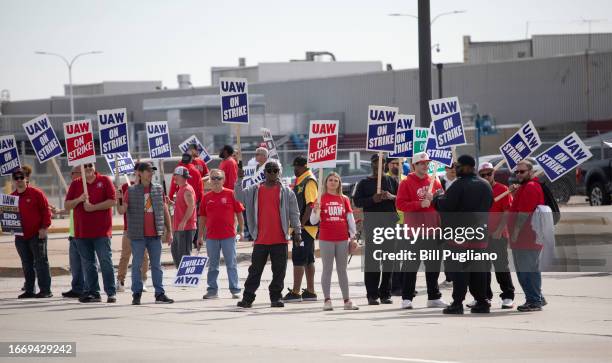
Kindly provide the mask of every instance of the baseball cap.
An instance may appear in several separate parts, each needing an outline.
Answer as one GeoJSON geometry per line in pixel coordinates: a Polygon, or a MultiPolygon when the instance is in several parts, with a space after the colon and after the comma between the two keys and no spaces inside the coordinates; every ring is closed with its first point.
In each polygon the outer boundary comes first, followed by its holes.
{"type": "Polygon", "coordinates": [[[158,169],[152,164],[153,163],[148,162],[141,162],[137,164],[136,170],[139,171],[146,171],[144,170],[153,171],[158,169]]]}
{"type": "Polygon", "coordinates": [[[191,178],[191,176],[188,169],[182,166],[178,166],[174,171],[174,175],[182,176],[183,178],[187,179],[191,178]]]}
{"type": "Polygon", "coordinates": [[[494,166],[489,162],[485,162],[481,163],[478,169],[479,172],[485,170],[494,169],[494,166]]]}
{"type": "Polygon", "coordinates": [[[413,155],[412,162],[414,164],[418,164],[419,162],[430,161],[431,161],[428,154],[425,152],[420,152],[413,155]]]}

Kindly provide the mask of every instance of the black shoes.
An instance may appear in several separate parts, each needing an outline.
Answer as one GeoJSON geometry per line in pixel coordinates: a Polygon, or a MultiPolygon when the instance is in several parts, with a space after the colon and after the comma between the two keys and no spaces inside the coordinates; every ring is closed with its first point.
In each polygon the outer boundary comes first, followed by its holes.
{"type": "Polygon", "coordinates": [[[19,299],[36,298],[36,294],[35,294],[31,292],[24,292],[18,296],[18,300],[19,299]]]}
{"type": "Polygon", "coordinates": [[[70,290],[66,292],[62,292],[62,297],[67,298],[78,298],[82,295],[77,293],[72,290],[70,290]]]}
{"type": "Polygon", "coordinates": [[[155,299],[156,299],[155,302],[157,304],[170,304],[174,303],[174,300],[169,298],[163,293],[158,295],[157,295],[155,299]]]}
{"type": "Polygon", "coordinates": [[[132,305],[140,305],[141,303],[141,293],[135,293],[131,296],[133,296],[132,303],[132,305]]]}
{"type": "Polygon", "coordinates": [[[244,308],[251,308],[252,306],[252,302],[248,302],[244,300],[242,300],[237,303],[238,308],[239,307],[244,308]]]}
{"type": "Polygon", "coordinates": [[[280,308],[284,307],[284,303],[282,301],[278,300],[276,301],[272,301],[270,305],[273,308],[280,308]]]}
{"type": "Polygon", "coordinates": [[[302,292],[301,297],[302,301],[317,301],[317,294],[315,293],[310,292],[306,289],[303,289],[302,292]]]}
{"type": "Polygon", "coordinates": [[[107,303],[116,303],[117,299],[116,300],[116,296],[112,295],[114,296],[108,296],[107,301],[107,303]]]}
{"type": "Polygon", "coordinates": [[[393,302],[391,298],[389,297],[381,297],[380,302],[382,304],[393,304],[393,302]]]}
{"type": "MultiPolygon", "coordinates": [[[[282,298],[283,301],[289,303],[297,302],[301,302],[302,300],[302,295],[295,293],[292,289],[288,288],[289,292],[282,298]]],[[[315,297],[316,299],[316,294],[315,297]]]]}
{"type": "Polygon", "coordinates": [[[79,302],[84,303],[92,303],[101,302],[101,297],[98,295],[84,295],[79,298],[79,302]]]}
{"type": "Polygon", "coordinates": [[[517,307],[517,310],[521,312],[527,312],[540,311],[542,310],[542,306],[531,303],[526,303],[517,307]]]}
{"type": "Polygon", "coordinates": [[[490,304],[489,304],[485,302],[484,303],[480,302],[471,307],[471,313],[476,314],[483,314],[490,313],[490,304]]]}
{"type": "Polygon", "coordinates": [[[366,299],[368,300],[368,305],[380,305],[380,304],[377,298],[370,298],[366,299]]]}
{"type": "Polygon", "coordinates": [[[53,297],[53,294],[50,292],[40,292],[35,295],[36,298],[49,298],[53,297]]]}
{"type": "Polygon", "coordinates": [[[442,310],[443,314],[458,315],[462,315],[464,312],[462,303],[460,301],[459,303],[453,302],[452,304],[442,310]]]}

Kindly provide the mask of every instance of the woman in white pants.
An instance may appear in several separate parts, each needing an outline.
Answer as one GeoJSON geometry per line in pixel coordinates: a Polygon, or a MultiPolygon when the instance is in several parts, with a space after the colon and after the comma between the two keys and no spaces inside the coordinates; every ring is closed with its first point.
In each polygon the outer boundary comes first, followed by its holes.
{"type": "Polygon", "coordinates": [[[330,294],[331,277],[335,259],[338,279],[344,301],[344,310],[359,310],[349,298],[347,267],[349,248],[355,249],[356,241],[349,241],[349,237],[354,238],[356,231],[356,227],[349,199],[342,194],[342,185],[340,176],[332,171],[325,179],[325,191],[321,197],[320,202],[315,203],[315,208],[309,219],[312,224],[320,223],[319,228],[319,238],[320,252],[323,268],[321,282],[325,300],[323,310],[328,311],[333,310],[330,294]]]}

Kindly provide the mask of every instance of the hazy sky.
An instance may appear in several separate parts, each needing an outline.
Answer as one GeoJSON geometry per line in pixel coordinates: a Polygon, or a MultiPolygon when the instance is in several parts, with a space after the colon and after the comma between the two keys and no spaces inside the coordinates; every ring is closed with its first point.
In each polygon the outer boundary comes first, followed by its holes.
{"type": "MultiPolygon", "coordinates": [[[[108,80],[160,80],[169,88],[177,88],[176,74],[190,73],[194,86],[210,85],[210,66],[236,66],[238,57],[246,57],[248,66],[261,62],[276,62],[302,58],[306,50],[325,50],[333,52],[340,61],[377,60],[392,64],[395,69],[418,67],[417,38],[417,20],[410,18],[387,17],[387,13],[417,14],[417,0],[311,0],[307,1],[253,0],[210,1],[206,0],[109,0],[105,1],[31,0],[0,0],[0,89],[10,90],[12,100],[42,98],[63,94],[63,84],[68,83],[67,67],[57,58],[33,54],[37,50],[59,53],[69,57],[84,51],[102,50],[105,54],[86,56],[79,59],[73,68],[74,84],[92,83],[108,80]]],[[[441,12],[466,9],[466,14],[451,15],[439,18],[432,27],[432,43],[440,43],[440,53],[433,53],[433,62],[458,62],[463,60],[462,35],[471,35],[473,41],[524,39],[528,20],[530,34],[571,33],[586,33],[589,27],[580,19],[605,19],[592,24],[592,32],[612,32],[612,1],[608,0],[491,0],[431,0],[432,17],[441,12]]]]}

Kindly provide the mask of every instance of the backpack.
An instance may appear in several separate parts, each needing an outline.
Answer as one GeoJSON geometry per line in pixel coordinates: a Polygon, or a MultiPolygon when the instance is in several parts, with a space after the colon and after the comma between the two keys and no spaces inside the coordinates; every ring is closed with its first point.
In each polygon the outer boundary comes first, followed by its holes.
{"type": "Polygon", "coordinates": [[[555,226],[559,221],[561,216],[560,209],[556,200],[552,192],[546,183],[542,182],[539,182],[543,192],[544,198],[544,204],[548,206],[552,210],[553,214],[553,221],[555,226]]]}

